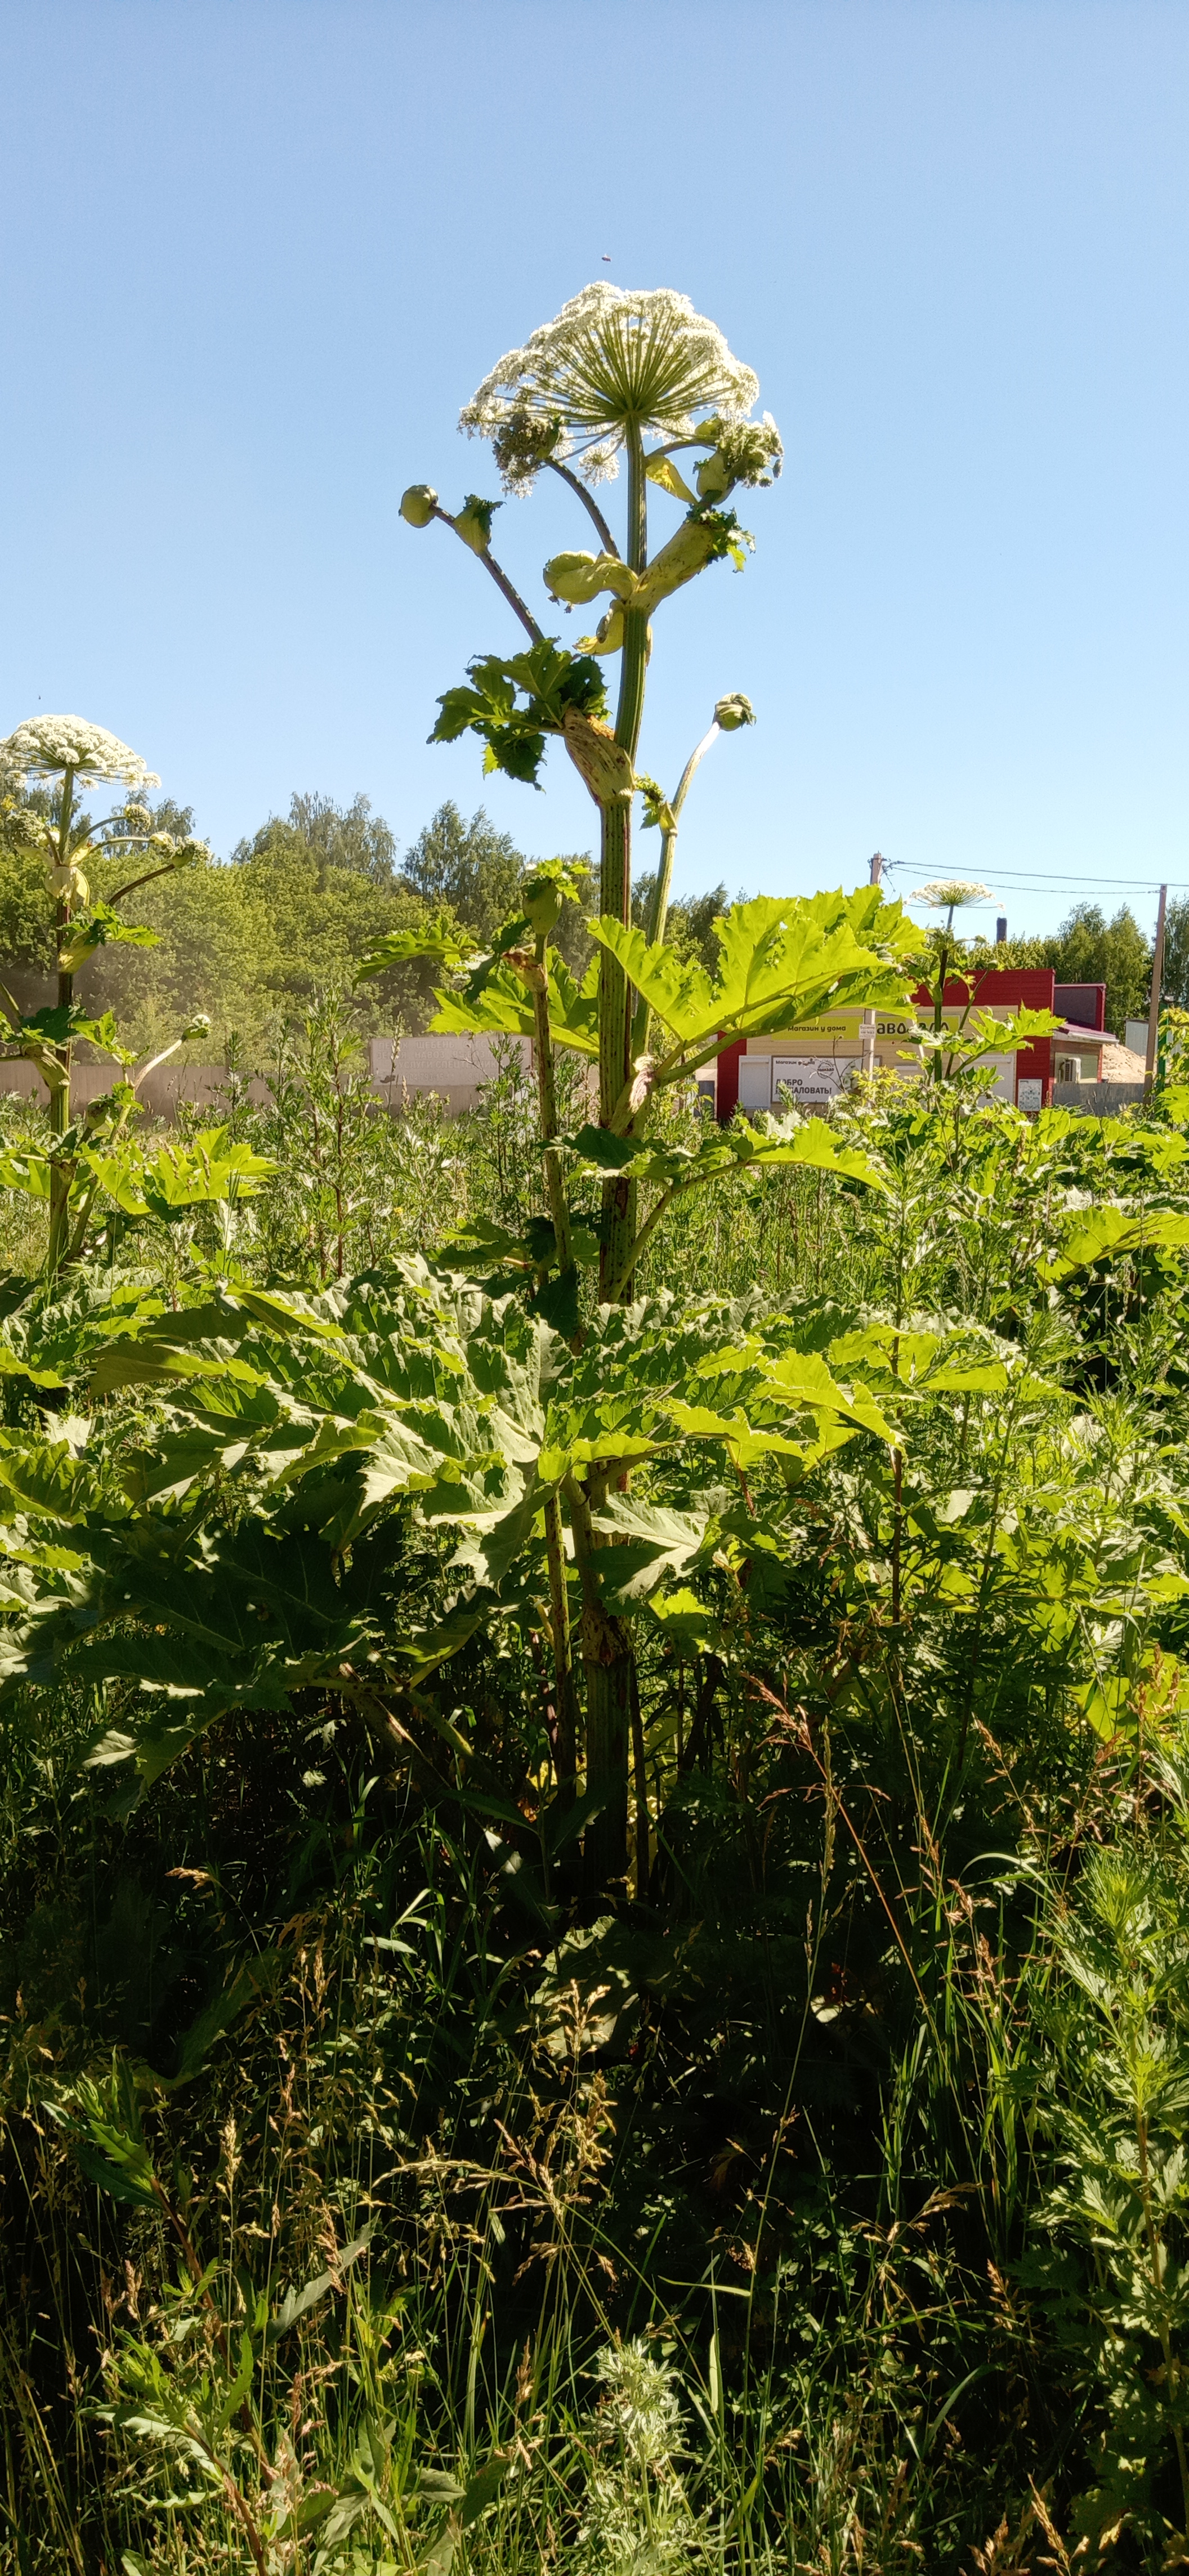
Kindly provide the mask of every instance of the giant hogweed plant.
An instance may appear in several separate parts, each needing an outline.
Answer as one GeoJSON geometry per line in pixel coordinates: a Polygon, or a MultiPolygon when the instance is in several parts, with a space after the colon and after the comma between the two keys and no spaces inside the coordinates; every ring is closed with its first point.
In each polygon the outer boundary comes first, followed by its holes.
{"type": "MultiPolygon", "coordinates": [[[[525,912],[501,930],[493,952],[458,995],[442,996],[438,1028],[517,1031],[534,1037],[542,1067],[554,1047],[572,1048],[598,1068],[600,1150],[583,1130],[575,1158],[579,1174],[602,1180],[597,1262],[603,1303],[628,1294],[639,1249],[635,1210],[651,1100],[658,1089],[692,1076],[737,1038],[777,1028],[829,1004],[901,1002],[920,936],[877,891],[736,906],[722,926],[719,977],[677,963],[663,946],[679,816],[698,765],[717,737],[753,721],[746,697],[723,695],[671,798],[637,766],[654,616],[665,601],[727,556],[741,566],[753,541],[727,504],[737,488],[768,486],[780,468],[781,443],[772,418],[750,419],[759,385],[712,324],[672,291],[629,293],[605,283],[590,286],[493,370],[460,418],[468,433],[489,438],[507,493],[527,495],[543,472],[558,474],[593,519],[600,550],[558,553],[543,568],[548,599],[569,609],[610,599],[610,606],[575,654],[546,633],[492,553],[493,502],[472,494],[452,516],[427,484],[406,491],[401,512],[412,526],[448,525],[484,565],[530,639],[526,652],[477,657],[464,684],[444,692],[432,740],[480,736],[486,767],[535,785],[548,740],[560,740],[599,809],[599,910],[590,925],[601,952],[580,989],[548,942],[563,902],[581,891],[573,870],[541,870],[530,882],[525,912]],[[631,922],[631,820],[637,795],[663,842],[647,932],[631,922]],[[617,473],[621,455],[627,467],[626,523],[622,551],[591,487],[617,473]],[[650,556],[649,497],[685,505],[676,531],[650,556]],[[618,673],[613,723],[607,693],[611,665],[618,673]],[[689,457],[695,491],[675,460],[689,457]]],[[[459,968],[468,962],[446,936],[428,951],[412,933],[413,948],[459,968]]],[[[409,950],[400,933],[376,949],[369,972],[409,950]]],[[[564,1277],[569,1269],[564,1225],[550,1264],[564,1277]]],[[[542,1091],[543,1133],[550,1144],[549,1102],[542,1091]]]]}
{"type": "Polygon", "coordinates": [[[155,829],[151,811],[140,799],[158,781],[139,754],[105,729],[73,715],[47,715],[28,720],[0,745],[0,762],[20,780],[41,782],[48,790],[49,816],[30,802],[13,804],[10,821],[43,857],[55,909],[56,993],[53,1002],[28,1014],[0,984],[0,1060],[30,1062],[49,1090],[49,1152],[0,1156],[0,1184],[45,1204],[48,1216],[47,1275],[51,1285],[65,1266],[79,1259],[100,1221],[111,1227],[155,1215],[170,1220],[186,1209],[249,1192],[268,1166],[215,1133],[198,1152],[162,1147],[147,1158],[135,1152],[128,1132],[143,1081],[191,1038],[206,1032],[210,1022],[200,1014],[165,1048],[142,1065],[120,1044],[113,1014],[90,1015],[75,997],[75,977],[97,950],[115,943],[154,946],[157,933],[122,918],[118,908],[146,885],[198,861],[206,845],[155,829]],[[71,1106],[74,1047],[90,1043],[117,1068],[114,1084],[77,1118],[71,1106]],[[125,803],[97,824],[81,809],[80,797],[89,788],[124,785],[125,803]],[[92,879],[114,860],[133,871],[100,895],[92,879]]]}
{"type": "Polygon", "coordinates": [[[990,899],[990,890],[980,882],[955,878],[929,881],[909,897],[946,917],[927,934],[929,957],[928,991],[932,1024],[922,1025],[901,1051],[904,1062],[916,1062],[931,1085],[947,1087],[945,1096],[953,1122],[954,1144],[958,1148],[963,1112],[981,1103],[995,1086],[1001,1059],[1016,1056],[1057,1031],[1061,1023],[1049,1010],[1020,1005],[1002,1018],[976,1003],[976,991],[987,964],[954,930],[954,911],[990,899]]]}
{"type": "MultiPolygon", "coordinates": [[[[741,694],[722,696],[671,797],[637,766],[654,616],[666,600],[728,556],[741,569],[753,541],[729,505],[736,490],[770,485],[783,452],[774,422],[752,418],[759,381],[733,357],[720,331],[672,291],[626,292],[605,283],[590,286],[492,371],[460,418],[467,432],[490,439],[506,493],[526,495],[543,472],[559,475],[593,522],[599,549],[557,553],[543,568],[548,599],[568,609],[610,603],[574,654],[546,632],[491,551],[494,502],[472,493],[452,515],[425,483],[405,491],[401,514],[414,528],[445,524],[481,561],[528,637],[527,650],[475,658],[465,683],[443,693],[433,740],[479,735],[486,767],[535,785],[548,739],[561,741],[600,813],[599,912],[590,924],[599,954],[579,986],[549,940],[565,901],[581,899],[580,874],[561,861],[537,869],[487,957],[471,959],[453,935],[397,934],[379,945],[363,970],[373,974],[398,956],[431,953],[466,981],[441,993],[437,1029],[527,1033],[534,1043],[549,1219],[528,1246],[538,1306],[571,1342],[578,1334],[577,1266],[596,1263],[603,1306],[629,1299],[640,1253],[678,1197],[747,1163],[802,1162],[875,1180],[874,1167],[853,1149],[845,1161],[819,1121],[771,1137],[713,1135],[696,1152],[653,1144],[648,1110],[660,1091],[694,1076],[732,1043],[840,1005],[902,1005],[919,934],[877,890],[737,904],[718,926],[719,973],[676,960],[664,939],[679,817],[698,765],[717,737],[753,721],[741,694]],[[561,1047],[598,1066],[598,1121],[559,1136],[553,1056],[561,1047]],[[636,796],[663,843],[647,931],[631,924],[631,833],[636,796]],[[626,461],[626,520],[621,547],[591,488],[616,473],[626,461]],[[650,497],[683,507],[676,530],[650,552],[650,497]],[[576,1203],[594,1184],[601,1195],[596,1215],[576,1203]],[[607,697],[610,666],[618,672],[613,722],[607,697]],[[642,1184],[654,1194],[642,1224],[637,1203],[642,1184]]],[[[619,1876],[626,1854],[627,1750],[634,1663],[629,1628],[605,1609],[593,1571],[583,1595],[587,1786],[604,1804],[589,1839],[597,1876],[619,1876]]],[[[577,1563],[587,1555],[586,1524],[596,1546],[610,1484],[599,1469],[567,1483],[545,1514],[559,1702],[571,1704],[562,1500],[577,1563]]],[[[491,1243],[486,1247],[525,1260],[525,1245],[491,1243]]]]}

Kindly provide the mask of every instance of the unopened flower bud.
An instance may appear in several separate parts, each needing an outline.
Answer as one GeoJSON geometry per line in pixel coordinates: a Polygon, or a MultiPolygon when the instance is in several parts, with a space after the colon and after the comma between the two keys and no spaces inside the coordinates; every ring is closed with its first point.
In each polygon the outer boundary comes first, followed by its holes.
{"type": "Polygon", "coordinates": [[[437,503],[437,492],[427,484],[414,484],[405,490],[400,503],[400,515],[412,527],[423,528],[431,522],[437,503]]]}
{"type": "Polygon", "coordinates": [[[499,503],[486,501],[473,494],[467,494],[462,511],[453,520],[456,533],[480,556],[487,553],[490,543],[492,515],[499,503]]]}
{"type": "Polygon", "coordinates": [[[716,448],[711,455],[697,466],[695,476],[699,496],[703,501],[716,502],[729,492],[736,478],[721,451],[716,448]]]}
{"type": "Polygon", "coordinates": [[[564,898],[561,886],[556,880],[548,876],[532,874],[523,882],[521,893],[525,914],[535,935],[546,935],[554,927],[561,912],[564,898]]]}
{"type": "Polygon", "coordinates": [[[721,698],[716,704],[714,712],[716,721],[721,730],[730,731],[755,722],[756,718],[750,701],[744,693],[736,692],[721,698]]]}
{"type": "Polygon", "coordinates": [[[505,963],[510,966],[527,989],[534,992],[547,990],[547,975],[544,967],[537,962],[532,950],[520,947],[505,951],[505,963]]]}
{"type": "Polygon", "coordinates": [[[712,420],[702,423],[702,434],[713,432],[716,443],[710,455],[695,470],[700,497],[712,503],[723,499],[737,482],[753,487],[769,485],[780,473],[783,454],[782,443],[771,414],[765,413],[761,422],[712,420]]]}
{"type": "Polygon", "coordinates": [[[183,1040],[187,1041],[209,1035],[212,1023],[209,1015],[205,1013],[197,1013],[188,1022],[181,1033],[183,1040]]]}
{"type": "Polygon", "coordinates": [[[55,899],[60,902],[88,902],[90,897],[89,879],[77,861],[71,860],[64,865],[54,863],[48,869],[50,889],[55,899]]]}
{"type": "Polygon", "coordinates": [[[622,599],[630,599],[638,585],[637,576],[616,556],[603,552],[596,556],[586,552],[567,551],[554,556],[543,566],[543,579],[552,597],[567,605],[587,605],[604,591],[610,591],[622,599]]]}

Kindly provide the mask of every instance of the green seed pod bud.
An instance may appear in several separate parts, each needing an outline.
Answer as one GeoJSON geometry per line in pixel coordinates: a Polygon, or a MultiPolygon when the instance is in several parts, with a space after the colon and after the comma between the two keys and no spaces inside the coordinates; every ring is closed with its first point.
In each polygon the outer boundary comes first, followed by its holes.
{"type": "Polygon", "coordinates": [[[587,605],[603,592],[608,590],[622,599],[630,600],[638,585],[638,577],[617,557],[604,552],[595,557],[587,552],[564,552],[550,559],[543,568],[543,579],[552,597],[568,605],[587,605]]]}
{"type": "Polygon", "coordinates": [[[49,865],[47,872],[51,891],[57,901],[78,901],[86,904],[90,899],[90,884],[87,876],[77,860],[69,860],[64,866],[54,862],[49,865]]]}
{"type": "Polygon", "coordinates": [[[564,898],[561,886],[552,877],[533,874],[523,882],[521,891],[525,915],[536,937],[547,935],[556,923],[561,911],[564,898]]]}
{"type": "Polygon", "coordinates": [[[486,501],[472,493],[465,497],[464,507],[452,522],[457,534],[480,556],[487,554],[490,544],[492,514],[501,503],[486,501]]]}
{"type": "Polygon", "coordinates": [[[427,484],[415,484],[406,489],[400,503],[400,515],[410,525],[416,528],[422,528],[428,525],[433,517],[437,502],[437,492],[427,484]]]}
{"type": "Polygon", "coordinates": [[[552,598],[567,605],[587,604],[598,594],[598,560],[588,552],[563,552],[548,560],[543,568],[543,580],[552,598]]]}
{"type": "Polygon", "coordinates": [[[716,704],[714,712],[716,721],[721,730],[730,731],[754,723],[756,718],[750,701],[744,693],[734,693],[720,699],[716,704]]]}
{"type": "Polygon", "coordinates": [[[606,656],[619,651],[622,647],[624,635],[624,614],[622,606],[616,605],[603,616],[593,634],[577,638],[580,652],[598,656],[606,656]]]}
{"type": "Polygon", "coordinates": [[[717,502],[731,489],[736,478],[720,450],[716,448],[709,457],[697,466],[695,476],[699,496],[703,501],[717,502]]]}

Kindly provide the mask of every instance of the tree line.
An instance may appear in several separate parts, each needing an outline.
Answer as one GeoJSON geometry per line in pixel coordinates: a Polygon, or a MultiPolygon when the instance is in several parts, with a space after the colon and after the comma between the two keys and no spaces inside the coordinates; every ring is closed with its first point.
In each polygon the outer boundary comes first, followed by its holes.
{"type": "MultiPolygon", "coordinates": [[[[1154,948],[1126,903],[1109,920],[1096,902],[1077,902],[1056,934],[1016,938],[994,947],[984,941],[976,943],[976,956],[988,966],[1025,969],[1052,968],[1058,983],[1103,983],[1106,987],[1106,1027],[1122,1040],[1127,1020],[1147,1016],[1154,948]]],[[[1164,999],[1184,1007],[1189,993],[1189,899],[1174,900],[1167,912],[1165,965],[1162,986],[1164,999]]]]}
{"type": "MultiPolygon", "coordinates": [[[[128,916],[156,932],[157,946],[112,946],[91,959],[78,980],[89,1008],[114,1010],[130,1043],[148,1053],[198,1010],[213,1024],[201,1052],[221,1057],[233,1035],[249,1058],[265,1052],[278,1027],[331,985],[350,986],[361,958],[385,935],[443,916],[485,948],[517,907],[520,887],[532,863],[481,807],[468,819],[447,799],[402,853],[390,826],[361,793],[345,806],[326,796],[294,792],[287,816],[272,815],[223,862],[211,855],[147,888],[126,907],[128,916]]],[[[24,1008],[44,1000],[55,957],[53,907],[42,859],[20,834],[21,808],[39,797],[0,779],[0,945],[6,981],[24,1008]]],[[[424,960],[394,965],[359,993],[357,1008],[368,1031],[417,1033],[429,1025],[439,970],[424,960]]],[[[711,923],[729,898],[724,884],[671,908],[672,943],[711,962],[711,923]]],[[[154,827],[182,839],[194,832],[193,810],[162,798],[152,807],[154,827]]],[[[593,946],[572,906],[564,937],[572,970],[584,972],[593,946]]],[[[646,874],[636,886],[636,915],[644,920],[652,881],[646,874]]]]}
{"type": "MultiPolygon", "coordinates": [[[[145,889],[128,910],[158,935],[155,948],[113,947],[96,955],[79,980],[89,1006],[114,1009],[134,1045],[148,1053],[197,1010],[213,1024],[202,1051],[221,1057],[233,1035],[250,1058],[263,1054],[277,1028],[330,985],[349,986],[361,959],[388,931],[419,928],[430,916],[444,916],[486,948],[516,907],[530,860],[481,807],[468,819],[447,799],[402,854],[392,828],[361,793],[345,806],[319,794],[293,793],[287,816],[272,815],[223,862],[213,857],[145,889]]],[[[1099,905],[1084,900],[1053,934],[986,946],[987,965],[1053,969],[1059,982],[1104,982],[1107,1025],[1116,1034],[1147,1010],[1153,948],[1127,904],[1108,919],[1099,905]]],[[[40,858],[20,838],[20,807],[38,796],[0,779],[0,947],[9,984],[24,1007],[42,999],[54,956],[53,907],[40,858]]],[[[437,970],[427,962],[406,961],[363,990],[356,1006],[368,1031],[418,1033],[430,1024],[437,970]]],[[[678,950],[713,968],[712,923],[730,898],[722,882],[705,893],[671,901],[665,937],[678,950]]],[[[1168,906],[1163,998],[1189,1008],[1189,896],[1168,906]]],[[[591,947],[575,908],[569,906],[562,936],[573,971],[585,971],[591,947]]],[[[153,809],[155,826],[182,838],[194,831],[193,810],[162,798],[153,809]]],[[[644,926],[655,879],[645,871],[633,884],[633,917],[644,926]]]]}

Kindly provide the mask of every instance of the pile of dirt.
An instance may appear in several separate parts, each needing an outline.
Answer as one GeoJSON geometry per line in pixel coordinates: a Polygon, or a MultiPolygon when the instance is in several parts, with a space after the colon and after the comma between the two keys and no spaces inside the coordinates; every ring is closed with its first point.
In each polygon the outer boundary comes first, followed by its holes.
{"type": "Polygon", "coordinates": [[[1108,1039],[1103,1051],[1100,1079],[1104,1082],[1121,1083],[1142,1083],[1145,1075],[1145,1058],[1116,1041],[1108,1039]]]}

